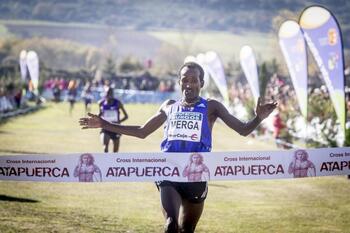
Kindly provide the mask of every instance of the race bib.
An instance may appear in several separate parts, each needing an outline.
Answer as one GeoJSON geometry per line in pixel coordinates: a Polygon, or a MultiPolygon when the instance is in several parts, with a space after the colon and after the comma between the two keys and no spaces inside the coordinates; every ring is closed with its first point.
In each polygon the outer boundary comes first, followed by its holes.
{"type": "Polygon", "coordinates": [[[91,94],[86,94],[84,97],[85,99],[92,100],[94,99],[94,96],[91,94]]]}
{"type": "Polygon", "coordinates": [[[118,112],[115,110],[105,110],[103,113],[103,119],[104,119],[110,122],[117,122],[118,120],[118,112]]]}
{"type": "Polygon", "coordinates": [[[68,100],[70,101],[75,100],[75,96],[73,95],[68,95],[68,100]]]}
{"type": "Polygon", "coordinates": [[[182,140],[194,142],[199,142],[201,138],[201,132],[203,115],[202,113],[194,112],[175,112],[170,115],[170,119],[168,127],[168,141],[175,140],[182,140]]]}

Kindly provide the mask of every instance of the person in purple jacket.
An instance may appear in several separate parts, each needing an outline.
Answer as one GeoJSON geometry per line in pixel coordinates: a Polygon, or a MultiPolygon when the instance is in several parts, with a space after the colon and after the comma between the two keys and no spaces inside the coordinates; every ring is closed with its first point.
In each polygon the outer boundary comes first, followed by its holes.
{"type": "MultiPolygon", "coordinates": [[[[199,96],[200,91],[204,84],[204,71],[202,67],[196,63],[192,62],[187,62],[179,69],[179,84],[181,88],[182,98],[178,100],[168,100],[164,102],[154,116],[152,116],[143,126],[133,126],[114,124],[104,120],[100,117],[90,113],[89,117],[81,118],[79,122],[83,129],[94,128],[101,128],[109,131],[141,138],[145,138],[164,124],[164,138],[161,144],[161,150],[164,152],[207,152],[211,151],[212,145],[212,131],[215,121],[219,118],[229,127],[240,134],[246,136],[252,132],[277,106],[277,102],[263,104],[259,98],[256,109],[256,116],[250,122],[243,122],[231,115],[222,103],[213,99],[205,99],[199,96]]],[[[207,192],[207,182],[174,182],[165,180],[155,183],[160,191],[161,203],[165,220],[165,232],[194,232],[196,226],[202,213],[207,192]]]]}

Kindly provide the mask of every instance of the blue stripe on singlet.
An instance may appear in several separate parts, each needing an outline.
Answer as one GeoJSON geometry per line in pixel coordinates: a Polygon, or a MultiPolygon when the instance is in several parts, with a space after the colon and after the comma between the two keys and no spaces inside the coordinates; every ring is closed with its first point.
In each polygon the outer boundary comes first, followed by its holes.
{"type": "Polygon", "coordinates": [[[101,110],[102,116],[103,114],[106,110],[113,110],[117,111],[118,120],[119,122],[119,116],[118,105],[118,101],[117,99],[113,99],[113,102],[110,104],[109,105],[107,99],[104,99],[102,103],[100,108],[101,110]]]}

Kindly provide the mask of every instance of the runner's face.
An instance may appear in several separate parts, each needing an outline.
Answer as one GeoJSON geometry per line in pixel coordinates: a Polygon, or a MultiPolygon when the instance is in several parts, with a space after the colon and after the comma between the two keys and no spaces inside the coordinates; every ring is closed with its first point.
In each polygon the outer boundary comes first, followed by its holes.
{"type": "Polygon", "coordinates": [[[197,99],[198,96],[201,88],[200,73],[198,69],[194,68],[191,68],[185,67],[181,70],[180,75],[179,84],[181,88],[182,94],[187,102],[188,101],[189,101],[197,99]]]}

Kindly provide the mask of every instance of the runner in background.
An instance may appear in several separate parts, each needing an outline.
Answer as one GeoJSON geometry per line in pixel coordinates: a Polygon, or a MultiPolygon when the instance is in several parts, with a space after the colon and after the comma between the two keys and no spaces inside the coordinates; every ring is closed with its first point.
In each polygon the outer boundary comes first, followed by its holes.
{"type": "Polygon", "coordinates": [[[273,124],[274,128],[273,137],[274,137],[277,148],[289,149],[293,148],[290,146],[292,143],[291,136],[289,135],[287,126],[284,123],[280,113],[280,110],[276,110],[274,115],[273,118],[273,124]]]}
{"type": "Polygon", "coordinates": [[[75,102],[76,102],[77,92],[77,84],[76,80],[70,80],[69,85],[68,83],[68,88],[67,99],[70,104],[69,111],[70,116],[72,116],[72,114],[75,102]]]}
{"type": "Polygon", "coordinates": [[[92,86],[90,82],[87,82],[84,87],[83,91],[82,92],[82,97],[84,101],[85,111],[85,115],[89,112],[91,112],[91,105],[94,98],[92,91],[92,86]]]}
{"type": "MultiPolygon", "coordinates": [[[[181,100],[168,100],[164,102],[156,114],[149,119],[143,126],[133,126],[116,124],[112,124],[99,116],[89,113],[89,117],[80,119],[80,124],[84,129],[93,128],[100,128],[117,133],[123,134],[140,138],[145,138],[159,128],[165,123],[164,132],[164,139],[161,145],[161,151],[166,152],[210,152],[212,147],[212,131],[215,121],[219,118],[229,127],[243,136],[250,134],[277,106],[276,102],[265,104],[264,105],[259,97],[255,112],[256,116],[250,122],[243,122],[231,115],[222,103],[213,99],[204,99],[199,96],[200,90],[204,84],[204,71],[202,67],[196,63],[192,62],[187,62],[179,69],[178,82],[181,88],[182,96],[181,100]]],[[[203,210],[205,201],[207,194],[207,182],[175,182],[164,180],[156,183],[160,195],[163,214],[165,218],[164,232],[194,232],[203,210]]]]}
{"type": "MultiPolygon", "coordinates": [[[[103,119],[111,123],[119,124],[124,121],[128,119],[128,115],[123,105],[120,100],[114,98],[113,88],[109,87],[106,90],[106,94],[105,98],[100,101],[99,104],[100,111],[99,116],[103,119]],[[121,116],[121,111],[123,116],[121,119],[121,116]]],[[[104,147],[104,152],[108,154],[109,141],[111,140],[113,143],[113,152],[118,152],[119,150],[120,140],[121,134],[104,129],[102,129],[100,134],[102,143],[104,147]]]]}

